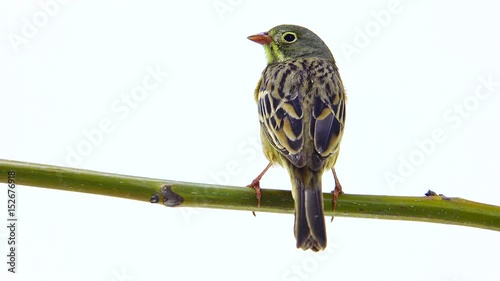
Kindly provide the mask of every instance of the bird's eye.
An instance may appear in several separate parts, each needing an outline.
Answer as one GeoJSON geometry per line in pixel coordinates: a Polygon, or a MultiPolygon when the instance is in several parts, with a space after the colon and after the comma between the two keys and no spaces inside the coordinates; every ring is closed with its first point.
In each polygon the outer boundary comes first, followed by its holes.
{"type": "Polygon", "coordinates": [[[297,39],[297,37],[295,33],[291,32],[287,32],[282,35],[282,37],[283,41],[287,43],[292,43],[296,41],[297,39]]]}

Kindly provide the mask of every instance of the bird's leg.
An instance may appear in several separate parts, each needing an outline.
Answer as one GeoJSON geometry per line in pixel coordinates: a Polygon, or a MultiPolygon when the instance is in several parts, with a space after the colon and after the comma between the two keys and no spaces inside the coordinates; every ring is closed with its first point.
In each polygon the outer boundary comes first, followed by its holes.
{"type": "Polygon", "coordinates": [[[263,171],[253,180],[251,184],[247,185],[247,187],[254,188],[256,192],[256,196],[258,201],[258,207],[260,207],[261,191],[260,184],[260,180],[271,166],[273,164],[269,163],[263,171]]]}
{"type": "MultiPolygon", "coordinates": [[[[339,181],[336,173],[335,168],[332,168],[332,172],[334,177],[335,183],[335,188],[333,192],[332,190],[333,196],[333,212],[335,212],[338,198],[339,195],[343,193],[342,188],[342,187],[339,181]]],[[[334,217],[332,215],[332,222],[334,217]]]]}

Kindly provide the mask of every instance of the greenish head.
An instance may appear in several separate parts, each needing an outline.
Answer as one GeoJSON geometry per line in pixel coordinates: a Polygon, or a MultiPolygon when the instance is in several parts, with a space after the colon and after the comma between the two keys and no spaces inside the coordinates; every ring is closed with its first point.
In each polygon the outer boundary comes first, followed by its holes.
{"type": "Polygon", "coordinates": [[[334,61],[334,59],[329,49],[320,37],[308,29],[297,25],[279,25],[269,30],[269,31],[250,36],[247,38],[264,46],[269,64],[283,62],[291,59],[316,57],[334,61]]]}

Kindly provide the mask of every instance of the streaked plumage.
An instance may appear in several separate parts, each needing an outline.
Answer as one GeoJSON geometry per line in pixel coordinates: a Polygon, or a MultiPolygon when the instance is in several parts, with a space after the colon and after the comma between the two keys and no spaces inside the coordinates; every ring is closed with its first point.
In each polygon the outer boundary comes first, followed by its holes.
{"type": "Polygon", "coordinates": [[[269,32],[252,36],[248,38],[264,45],[269,63],[264,71],[255,91],[261,129],[261,137],[265,155],[272,164],[279,164],[288,169],[292,183],[292,192],[295,202],[295,233],[298,248],[316,251],[324,249],[327,243],[325,225],[321,184],[321,177],[325,170],[332,169],[337,159],[344,127],[346,98],[342,82],[333,57],[328,48],[320,38],[306,28],[292,25],[283,25],[272,28],[269,32]]]}

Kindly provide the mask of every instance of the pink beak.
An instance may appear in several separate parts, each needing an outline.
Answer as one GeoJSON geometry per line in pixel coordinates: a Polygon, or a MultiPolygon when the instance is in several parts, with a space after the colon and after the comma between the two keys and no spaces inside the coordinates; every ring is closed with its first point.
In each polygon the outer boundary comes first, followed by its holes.
{"type": "Polygon", "coordinates": [[[266,33],[268,32],[264,32],[257,34],[246,37],[250,40],[253,41],[262,45],[266,45],[271,43],[272,41],[272,37],[271,37],[266,33]]]}

